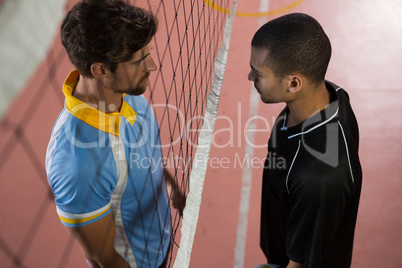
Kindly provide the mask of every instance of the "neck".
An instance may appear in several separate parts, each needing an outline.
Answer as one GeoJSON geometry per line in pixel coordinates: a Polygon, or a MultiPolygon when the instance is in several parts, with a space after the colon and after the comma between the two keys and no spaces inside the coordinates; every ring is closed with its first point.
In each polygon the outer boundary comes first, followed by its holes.
{"type": "Polygon", "coordinates": [[[324,80],[319,86],[313,87],[306,87],[301,90],[298,94],[300,94],[292,101],[287,103],[290,112],[289,113],[287,123],[287,127],[291,127],[301,123],[307,119],[314,114],[325,109],[329,105],[330,101],[330,94],[326,88],[324,80]]]}
{"type": "Polygon", "coordinates": [[[110,89],[106,88],[98,79],[93,78],[91,79],[80,76],[79,80],[73,93],[73,96],[82,101],[104,113],[119,112],[122,102],[122,93],[118,93],[114,92],[110,89]]]}

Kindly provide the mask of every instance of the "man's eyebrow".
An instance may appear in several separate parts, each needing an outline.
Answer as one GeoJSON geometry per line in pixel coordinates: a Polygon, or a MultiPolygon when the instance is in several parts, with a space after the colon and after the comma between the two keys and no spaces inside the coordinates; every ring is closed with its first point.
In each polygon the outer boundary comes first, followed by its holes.
{"type": "Polygon", "coordinates": [[[133,62],[134,63],[139,63],[143,61],[146,57],[150,55],[150,53],[148,53],[145,55],[140,59],[133,62]]]}

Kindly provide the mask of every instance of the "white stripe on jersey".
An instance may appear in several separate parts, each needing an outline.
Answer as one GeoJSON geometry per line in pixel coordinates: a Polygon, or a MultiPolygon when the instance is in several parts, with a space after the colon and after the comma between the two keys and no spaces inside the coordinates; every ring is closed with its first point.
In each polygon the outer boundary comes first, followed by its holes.
{"type": "Polygon", "coordinates": [[[126,188],[128,177],[128,167],[124,148],[123,143],[121,137],[117,137],[112,134],[109,134],[111,146],[116,165],[118,178],[117,184],[112,194],[113,211],[115,219],[116,226],[115,243],[115,248],[118,253],[125,259],[132,268],[136,268],[137,266],[134,254],[130,245],[124,228],[123,221],[121,214],[121,200],[123,195],[126,188]]]}

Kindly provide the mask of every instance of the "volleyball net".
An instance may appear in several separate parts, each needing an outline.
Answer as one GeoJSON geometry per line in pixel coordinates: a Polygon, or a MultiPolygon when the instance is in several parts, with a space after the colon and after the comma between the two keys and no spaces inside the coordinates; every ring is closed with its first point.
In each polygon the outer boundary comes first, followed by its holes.
{"type": "MultiPolygon", "coordinates": [[[[131,4],[144,8],[155,14],[159,22],[158,31],[153,41],[152,55],[158,68],[149,78],[149,87],[144,94],[157,120],[164,164],[165,168],[169,171],[182,192],[187,196],[186,207],[183,214],[173,208],[171,222],[172,240],[168,261],[168,267],[188,267],[197,223],[203,187],[222,82],[225,70],[234,10],[236,6],[236,0],[173,0],[169,1],[157,0],[138,1],[130,0],[131,4]]],[[[40,58],[32,63],[37,69],[25,69],[26,61],[31,62],[28,55],[23,54],[30,47],[32,51],[33,36],[21,32],[33,33],[38,32],[47,23],[46,14],[56,14],[54,5],[49,5],[49,11],[43,4],[40,8],[42,17],[36,19],[40,25],[34,23],[15,26],[15,43],[23,43],[21,47],[9,47],[7,51],[24,55],[29,59],[8,59],[17,65],[9,68],[8,81],[14,81],[17,70],[24,70],[30,78],[25,80],[25,85],[18,84],[3,86],[1,94],[13,87],[17,91],[2,106],[0,153],[0,170],[2,182],[5,186],[0,198],[3,204],[13,202],[11,208],[1,207],[2,214],[9,215],[0,229],[0,259],[5,261],[7,267],[32,267],[36,265],[46,266],[38,248],[51,246],[56,253],[49,262],[49,267],[68,267],[75,248],[74,240],[64,234],[47,235],[45,230],[52,230],[54,224],[59,224],[54,210],[54,198],[47,183],[44,159],[47,144],[53,124],[64,105],[64,96],[61,89],[64,79],[72,67],[58,37],[50,42],[49,49],[46,56],[42,52],[28,51],[30,56],[40,58]],[[20,219],[14,213],[24,213],[20,219]]],[[[78,1],[73,0],[63,1],[49,1],[51,2],[63,2],[68,10],[78,1]]],[[[55,31],[58,35],[59,20],[55,28],[48,31],[48,35],[55,31]]],[[[31,5],[32,1],[23,1],[19,4],[31,5]]],[[[46,44],[39,44],[38,47],[47,48],[46,44]]],[[[25,9],[14,5],[14,10],[25,9]]],[[[103,163],[101,159],[97,159],[100,167],[103,163]]],[[[9,30],[8,36],[13,36],[13,32],[9,30]]]]}

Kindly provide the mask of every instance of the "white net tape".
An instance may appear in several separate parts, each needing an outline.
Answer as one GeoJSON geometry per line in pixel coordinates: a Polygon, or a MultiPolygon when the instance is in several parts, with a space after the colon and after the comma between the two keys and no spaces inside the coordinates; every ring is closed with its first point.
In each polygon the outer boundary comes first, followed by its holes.
{"type": "Polygon", "coordinates": [[[186,202],[186,207],[183,213],[183,218],[181,232],[182,234],[179,248],[174,266],[176,268],[184,268],[189,266],[190,258],[196,229],[199,215],[203,188],[204,184],[211,144],[220,95],[225,72],[235,10],[237,5],[237,0],[235,0],[225,23],[225,27],[223,41],[215,61],[214,75],[210,92],[208,96],[207,106],[205,112],[204,122],[199,135],[197,151],[193,160],[192,171],[190,177],[190,187],[186,202]]]}

